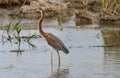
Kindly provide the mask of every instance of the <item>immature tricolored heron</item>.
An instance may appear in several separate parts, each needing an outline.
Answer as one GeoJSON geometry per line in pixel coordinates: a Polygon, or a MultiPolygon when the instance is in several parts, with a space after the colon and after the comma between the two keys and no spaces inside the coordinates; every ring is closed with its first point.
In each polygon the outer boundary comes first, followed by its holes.
{"type": "Polygon", "coordinates": [[[39,20],[39,24],[38,28],[40,33],[46,40],[51,47],[52,45],[52,49],[53,48],[57,51],[58,55],[58,60],[59,62],[58,62],[60,66],[60,58],[59,50],[63,51],[64,53],[68,54],[69,52],[65,45],[64,44],[59,38],[48,32],[44,32],[42,29],[42,22],[44,17],[44,13],[43,9],[39,8],[41,9],[37,10],[38,11],[41,13],[41,16],[39,20]]]}

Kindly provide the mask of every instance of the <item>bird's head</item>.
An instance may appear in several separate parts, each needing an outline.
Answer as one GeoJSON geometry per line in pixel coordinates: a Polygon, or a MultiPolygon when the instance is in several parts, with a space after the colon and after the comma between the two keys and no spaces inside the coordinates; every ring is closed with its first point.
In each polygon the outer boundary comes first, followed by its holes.
{"type": "Polygon", "coordinates": [[[36,12],[40,12],[44,10],[42,8],[38,8],[37,7],[36,12]]]}
{"type": "Polygon", "coordinates": [[[40,13],[41,15],[40,19],[43,19],[44,17],[44,10],[42,8],[38,8],[37,10],[36,8],[36,12],[40,13]]]}

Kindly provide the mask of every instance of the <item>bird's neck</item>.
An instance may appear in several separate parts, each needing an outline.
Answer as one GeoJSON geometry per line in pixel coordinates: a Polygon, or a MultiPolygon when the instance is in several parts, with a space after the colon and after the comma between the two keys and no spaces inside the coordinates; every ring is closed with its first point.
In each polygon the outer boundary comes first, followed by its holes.
{"type": "Polygon", "coordinates": [[[44,36],[45,33],[44,32],[42,29],[42,24],[44,16],[44,11],[42,10],[40,10],[41,15],[39,21],[39,27],[38,28],[40,33],[44,36]]]}

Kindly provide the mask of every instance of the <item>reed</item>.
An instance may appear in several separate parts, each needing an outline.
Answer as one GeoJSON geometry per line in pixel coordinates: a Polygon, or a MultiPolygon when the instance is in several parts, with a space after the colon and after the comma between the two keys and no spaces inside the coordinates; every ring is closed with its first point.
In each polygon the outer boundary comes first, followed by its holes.
{"type": "Polygon", "coordinates": [[[101,0],[102,2],[102,10],[108,13],[115,14],[119,15],[120,11],[120,1],[118,0],[101,0]]]}

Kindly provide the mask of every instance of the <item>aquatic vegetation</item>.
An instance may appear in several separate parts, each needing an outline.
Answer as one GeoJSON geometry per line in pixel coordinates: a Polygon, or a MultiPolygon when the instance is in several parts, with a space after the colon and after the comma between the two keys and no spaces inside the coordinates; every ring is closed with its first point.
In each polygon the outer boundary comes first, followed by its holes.
{"type": "Polygon", "coordinates": [[[59,14],[57,19],[59,27],[63,22],[63,16],[60,14],[59,14]]]}
{"type": "Polygon", "coordinates": [[[31,41],[30,40],[35,37],[35,34],[30,35],[32,36],[27,37],[27,41],[31,41]]]}
{"type": "Polygon", "coordinates": [[[35,34],[31,34],[33,35],[27,37],[27,40],[24,41],[27,42],[29,46],[29,47],[36,48],[36,45],[32,44],[30,40],[35,37],[35,34]]]}
{"type": "Polygon", "coordinates": [[[15,66],[11,64],[6,68],[10,70],[14,68],[15,66]]]}
{"type": "MultiPolygon", "coordinates": [[[[13,29],[16,31],[17,35],[18,36],[14,35],[18,42],[18,48],[21,52],[20,48],[20,45],[22,37],[20,36],[21,30],[20,25],[20,21],[18,21],[15,25],[13,29]]],[[[36,36],[33,34],[30,36],[26,37],[26,40],[22,40],[28,43],[30,47],[35,48],[37,47],[33,44],[32,44],[30,40],[36,36]]]]}
{"type": "Polygon", "coordinates": [[[11,69],[15,68],[15,66],[11,64],[6,67],[4,67],[4,69],[13,70],[11,69]]]}
{"type": "Polygon", "coordinates": [[[4,32],[3,33],[1,37],[1,41],[3,45],[9,41],[12,45],[12,43],[17,44],[18,47],[17,50],[12,50],[9,52],[16,52],[20,54],[22,54],[20,53],[25,51],[21,50],[20,46],[22,41],[23,42],[26,42],[30,47],[35,48],[37,47],[31,42],[31,39],[35,38],[37,36],[34,34],[23,37],[20,35],[22,31],[21,27],[20,23],[21,24],[19,20],[18,22],[17,22],[13,25],[11,21],[8,26],[7,26],[5,30],[3,29],[4,32]],[[15,42],[14,43],[14,41],[15,41],[15,42]]]}
{"type": "Polygon", "coordinates": [[[97,33],[96,35],[97,39],[100,39],[100,33],[97,33]]]}
{"type": "MultiPolygon", "coordinates": [[[[63,18],[64,18],[62,14],[59,14],[57,19],[59,27],[60,25],[61,27],[61,25],[63,22],[63,18]]],[[[63,29],[64,28],[60,27],[60,30],[63,31],[63,29]]]]}
{"type": "MultiPolygon", "coordinates": [[[[5,30],[5,31],[3,31],[3,32],[1,36],[1,41],[3,45],[7,42],[10,42],[11,44],[11,40],[12,38],[10,32],[11,23],[13,22],[10,22],[8,26],[5,30]]],[[[2,27],[3,26],[0,26],[0,30],[3,30],[4,30],[2,27]]]]}
{"type": "Polygon", "coordinates": [[[17,37],[14,33],[14,35],[18,42],[21,42],[20,34],[21,30],[20,25],[20,21],[18,21],[15,25],[13,29],[16,31],[17,35],[17,37]]]}

